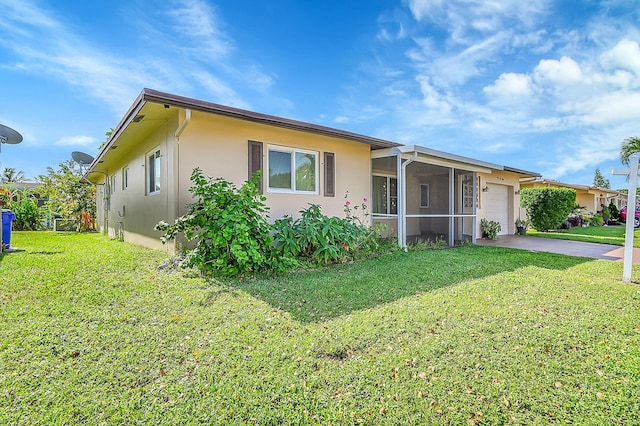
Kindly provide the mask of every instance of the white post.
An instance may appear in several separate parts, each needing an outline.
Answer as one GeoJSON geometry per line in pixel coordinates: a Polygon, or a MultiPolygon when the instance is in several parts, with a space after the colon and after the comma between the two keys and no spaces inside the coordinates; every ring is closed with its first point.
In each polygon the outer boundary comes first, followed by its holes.
{"type": "Polygon", "coordinates": [[[614,169],[612,172],[617,175],[627,175],[629,179],[629,188],[627,204],[626,224],[625,231],[624,263],[623,270],[623,282],[631,282],[633,260],[634,244],[634,227],[636,204],[636,192],[638,176],[638,168],[639,162],[637,154],[630,157],[630,168],[627,170],[614,169]]]}
{"type": "Polygon", "coordinates": [[[629,189],[627,205],[626,230],[625,237],[624,263],[623,278],[623,282],[631,282],[634,245],[634,228],[636,204],[636,193],[638,174],[638,167],[639,161],[637,155],[631,156],[629,175],[629,189]]]}

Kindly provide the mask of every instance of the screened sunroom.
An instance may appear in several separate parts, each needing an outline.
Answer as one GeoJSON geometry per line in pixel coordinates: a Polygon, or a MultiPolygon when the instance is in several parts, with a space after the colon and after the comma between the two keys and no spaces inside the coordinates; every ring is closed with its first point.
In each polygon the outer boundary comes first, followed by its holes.
{"type": "Polygon", "coordinates": [[[478,173],[489,173],[493,170],[503,170],[501,166],[418,146],[403,146],[372,151],[372,186],[371,209],[373,223],[383,223],[387,225],[387,232],[392,235],[397,234],[398,242],[401,247],[418,242],[434,242],[441,241],[451,246],[466,242],[476,243],[476,213],[478,198],[478,173]]]}

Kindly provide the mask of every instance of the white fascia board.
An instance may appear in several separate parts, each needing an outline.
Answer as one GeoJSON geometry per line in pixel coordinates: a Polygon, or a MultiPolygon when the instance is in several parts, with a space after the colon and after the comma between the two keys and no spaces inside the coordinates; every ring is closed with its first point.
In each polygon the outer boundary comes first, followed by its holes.
{"type": "Polygon", "coordinates": [[[444,152],[423,147],[421,146],[414,145],[410,146],[404,146],[396,148],[405,156],[410,157],[414,152],[419,154],[415,161],[455,168],[463,168],[466,170],[485,173],[490,173],[494,170],[503,171],[504,167],[500,165],[444,152]]]}

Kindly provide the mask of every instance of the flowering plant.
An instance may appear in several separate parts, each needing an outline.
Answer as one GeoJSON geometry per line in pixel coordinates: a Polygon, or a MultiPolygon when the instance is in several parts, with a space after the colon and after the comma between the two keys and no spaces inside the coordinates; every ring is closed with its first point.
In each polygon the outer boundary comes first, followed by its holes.
{"type": "Polygon", "coordinates": [[[344,207],[345,217],[347,220],[356,221],[361,225],[362,225],[366,222],[369,215],[367,205],[368,199],[365,197],[360,205],[351,206],[352,203],[348,200],[348,190],[345,194],[345,202],[344,207]],[[357,216],[352,212],[356,212],[361,209],[361,214],[362,218],[357,216]]]}
{"type": "Polygon", "coordinates": [[[10,190],[8,188],[4,187],[0,187],[0,207],[6,206],[12,199],[12,194],[10,190]]]}

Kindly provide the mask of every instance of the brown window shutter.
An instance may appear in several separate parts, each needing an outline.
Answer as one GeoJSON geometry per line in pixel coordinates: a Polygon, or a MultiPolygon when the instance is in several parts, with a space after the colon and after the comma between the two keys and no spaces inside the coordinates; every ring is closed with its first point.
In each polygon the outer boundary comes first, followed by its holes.
{"type": "MultiPolygon", "coordinates": [[[[250,178],[258,171],[263,171],[263,143],[261,142],[248,140],[248,177],[250,178]]],[[[263,191],[263,176],[261,176],[259,184],[259,192],[262,193],[263,191]]]]}
{"type": "Polygon", "coordinates": [[[324,197],[335,197],[335,153],[325,152],[324,155],[324,191],[324,197]]]}

